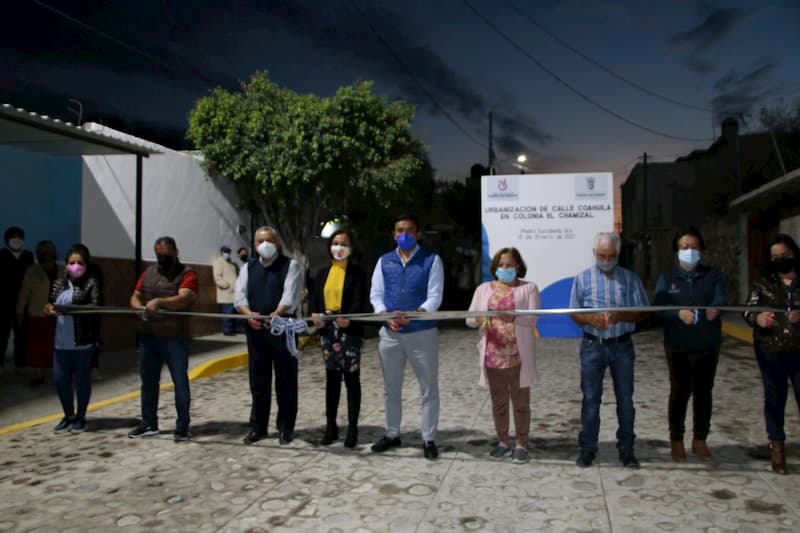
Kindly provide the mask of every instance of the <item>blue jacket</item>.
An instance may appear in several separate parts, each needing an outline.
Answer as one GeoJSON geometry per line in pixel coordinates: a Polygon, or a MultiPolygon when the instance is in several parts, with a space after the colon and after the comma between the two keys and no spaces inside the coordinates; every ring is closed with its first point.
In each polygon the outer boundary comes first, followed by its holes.
{"type": "MultiPolygon", "coordinates": [[[[388,311],[401,310],[408,311],[417,309],[426,301],[427,297],[429,275],[435,256],[433,252],[421,246],[405,266],[395,250],[385,254],[380,258],[382,272],[384,277],[384,305],[388,311]]],[[[436,321],[426,321],[414,320],[409,324],[403,327],[401,333],[407,333],[435,328],[436,321]]]]}

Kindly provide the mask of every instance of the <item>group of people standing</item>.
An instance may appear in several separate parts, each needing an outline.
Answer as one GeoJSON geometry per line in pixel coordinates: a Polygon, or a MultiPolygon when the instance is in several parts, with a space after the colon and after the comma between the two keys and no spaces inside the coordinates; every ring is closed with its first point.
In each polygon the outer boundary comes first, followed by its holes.
{"type": "MultiPolygon", "coordinates": [[[[423,456],[430,461],[439,457],[436,441],[439,413],[438,366],[438,332],[435,321],[406,318],[406,312],[436,312],[441,304],[444,285],[443,263],[438,255],[418,243],[422,233],[416,216],[400,215],[391,230],[396,247],[379,258],[368,284],[367,273],[352,260],[355,254],[354,236],[349,229],[337,229],[328,239],[329,262],[316,273],[309,291],[309,309],[319,330],[326,375],[324,446],[339,440],[338,413],[343,380],[347,391],[347,427],[343,445],[356,447],[361,399],[360,360],[364,337],[364,324],[331,315],[367,312],[367,301],[376,313],[394,313],[380,329],[378,347],[383,373],[386,433],[370,447],[376,454],[401,445],[402,389],[406,360],[411,364],[421,390],[423,456]]],[[[594,240],[595,263],[574,277],[570,298],[571,319],[581,328],[580,365],[582,396],[578,467],[590,467],[598,454],[599,414],[606,368],[611,376],[617,404],[617,447],[623,467],[639,468],[634,452],[634,346],[631,335],[637,322],[647,316],[648,297],[637,274],[618,265],[621,239],[615,233],[599,233],[594,240]]],[[[670,392],[667,414],[672,460],[686,462],[685,421],[689,400],[693,400],[693,436],[691,450],[703,462],[713,457],[706,442],[711,426],[712,392],[722,341],[719,307],[727,305],[722,272],[701,262],[706,245],[698,229],[680,230],[672,241],[677,260],[658,277],[652,304],[680,308],[656,313],[663,322],[665,355],[669,370],[670,392]]],[[[54,429],[58,433],[84,431],[91,387],[91,364],[100,340],[98,316],[61,314],[54,305],[102,305],[102,280],[86,246],[77,243],[68,250],[63,271],[55,263],[55,245],[44,240],[37,247],[38,265],[23,249],[21,228],[8,228],[0,255],[3,270],[18,286],[19,305],[26,309],[32,331],[38,332],[29,344],[53,352],[54,379],[65,416],[54,429]],[[50,327],[52,342],[43,332],[50,327]]],[[[221,277],[233,294],[230,309],[246,316],[251,408],[246,445],[268,437],[273,375],[277,402],[275,425],[280,445],[293,441],[298,402],[298,361],[293,347],[294,331],[275,336],[300,307],[302,281],[299,263],[283,254],[283,243],[276,228],[264,226],[255,231],[253,244],[258,256],[246,261],[234,277],[222,271],[221,277]]],[[[487,311],[486,317],[467,317],[466,325],[480,329],[478,349],[479,384],[489,388],[497,443],[488,456],[499,461],[509,455],[514,463],[527,463],[530,422],[530,387],[537,382],[535,315],[513,313],[542,306],[537,284],[524,280],[528,269],[518,250],[508,246],[495,252],[489,269],[493,279],[475,289],[469,311],[487,311]],[[514,412],[514,443],[510,440],[509,413],[514,412]]],[[[141,424],[129,433],[131,439],[159,434],[157,410],[161,367],[167,364],[174,383],[177,417],[175,440],[189,439],[188,323],[185,318],[159,314],[159,310],[190,311],[199,289],[195,271],[180,262],[176,240],[165,236],[155,240],[156,263],[143,272],[130,299],[130,306],[140,311],[141,424]]],[[[784,416],[789,381],[800,406],[800,295],[798,278],[800,251],[792,238],[780,233],[769,245],[763,276],[753,285],[746,305],[770,309],[743,313],[753,330],[753,343],[764,386],[764,410],[774,472],[786,475],[784,416]]],[[[19,323],[16,312],[5,306],[0,341],[6,340],[19,323]]]]}

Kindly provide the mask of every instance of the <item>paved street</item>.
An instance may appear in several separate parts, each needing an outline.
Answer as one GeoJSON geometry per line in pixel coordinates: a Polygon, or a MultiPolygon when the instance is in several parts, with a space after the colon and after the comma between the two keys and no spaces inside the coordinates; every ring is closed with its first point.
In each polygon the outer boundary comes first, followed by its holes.
{"type": "MultiPolygon", "coordinates": [[[[637,455],[642,463],[641,470],[622,470],[613,447],[616,424],[613,392],[608,379],[602,409],[601,450],[594,467],[585,470],[575,467],[580,405],[577,340],[545,339],[538,344],[541,381],[532,391],[532,443],[530,463],[493,462],[486,457],[494,437],[488,394],[477,386],[476,331],[451,326],[441,331],[440,385],[442,410],[439,428],[440,461],[424,460],[419,435],[419,389],[409,368],[406,375],[402,447],[380,455],[369,452],[369,444],[383,434],[382,383],[375,338],[368,341],[363,358],[363,399],[359,448],[351,452],[339,443],[320,447],[324,421],[324,368],[315,347],[305,351],[300,374],[300,405],[296,441],[283,447],[273,437],[251,446],[242,445],[250,403],[246,369],[235,369],[192,382],[192,442],[176,443],[171,439],[175,418],[171,390],[163,391],[160,411],[162,436],[132,441],[125,436],[140,414],[138,397],[91,411],[86,434],[54,436],[51,423],[0,436],[0,531],[196,531],[246,532],[281,531],[738,531],[800,531],[800,445],[800,419],[794,403],[786,410],[790,476],[776,476],[769,471],[759,375],[750,346],[726,336],[716,382],[714,416],[709,443],[716,460],[708,466],[691,457],[683,466],[671,463],[666,418],[668,379],[659,329],[637,333],[636,402],[637,455]]],[[[129,393],[134,368],[128,374],[106,379],[121,382],[129,393]]],[[[58,402],[53,391],[49,414],[58,413],[58,402]]],[[[343,392],[340,425],[346,424],[343,392]]]]}

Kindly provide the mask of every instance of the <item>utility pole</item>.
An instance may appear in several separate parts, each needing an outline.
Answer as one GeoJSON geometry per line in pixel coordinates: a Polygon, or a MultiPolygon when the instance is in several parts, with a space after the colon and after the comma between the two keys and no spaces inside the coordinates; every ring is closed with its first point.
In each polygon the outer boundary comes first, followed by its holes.
{"type": "Polygon", "coordinates": [[[494,162],[495,157],[493,150],[493,115],[491,111],[489,113],[489,134],[488,165],[488,169],[489,175],[495,175],[494,162]]]}

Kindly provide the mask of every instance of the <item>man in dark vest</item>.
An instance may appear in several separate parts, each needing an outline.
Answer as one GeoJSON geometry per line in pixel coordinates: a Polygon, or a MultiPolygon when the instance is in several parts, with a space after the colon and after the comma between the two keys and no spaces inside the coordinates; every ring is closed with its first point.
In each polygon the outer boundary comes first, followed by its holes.
{"type": "Polygon", "coordinates": [[[420,385],[422,402],[421,430],[424,455],[429,461],[438,458],[438,449],[435,443],[439,412],[438,369],[438,332],[435,321],[409,321],[402,312],[413,311],[437,312],[442,300],[444,284],[443,264],[438,255],[417,244],[421,234],[417,218],[412,215],[401,215],[395,221],[393,235],[397,247],[380,258],[373,272],[370,299],[376,313],[397,311],[397,318],[388,321],[379,332],[379,352],[382,365],[384,382],[386,434],[371,446],[372,451],[380,453],[402,444],[399,435],[402,417],[402,388],[406,359],[410,362],[420,385]]]}
{"type": "Polygon", "coordinates": [[[160,378],[162,367],[166,362],[174,384],[177,418],[174,439],[180,441],[189,439],[190,407],[190,392],[188,376],[188,342],[189,338],[188,319],[184,317],[170,317],[157,314],[159,310],[176,311],[190,311],[198,292],[198,280],[195,272],[179,261],[177,245],[172,237],[165,236],[157,239],[154,246],[157,264],[149,266],[141,276],[130,299],[131,306],[136,309],[143,309],[143,318],[139,326],[140,340],[141,407],[142,419],[141,425],[127,434],[131,439],[156,435],[159,431],[157,414],[160,378]]]}
{"type": "MultiPolygon", "coordinates": [[[[270,333],[270,318],[275,317],[288,317],[294,315],[299,304],[302,285],[301,272],[298,263],[282,254],[282,241],[276,229],[264,226],[255,231],[254,246],[259,256],[248,261],[242,268],[236,282],[234,304],[240,314],[263,318],[248,320],[247,336],[249,361],[249,379],[252,401],[250,420],[250,430],[243,440],[245,444],[251,444],[266,437],[270,413],[272,373],[274,367],[276,396],[278,410],[276,420],[279,442],[283,445],[292,442],[297,413],[298,399],[297,385],[298,379],[298,361],[288,349],[284,335],[274,335],[270,333]]],[[[286,335],[294,335],[287,330],[286,335]]]]}

